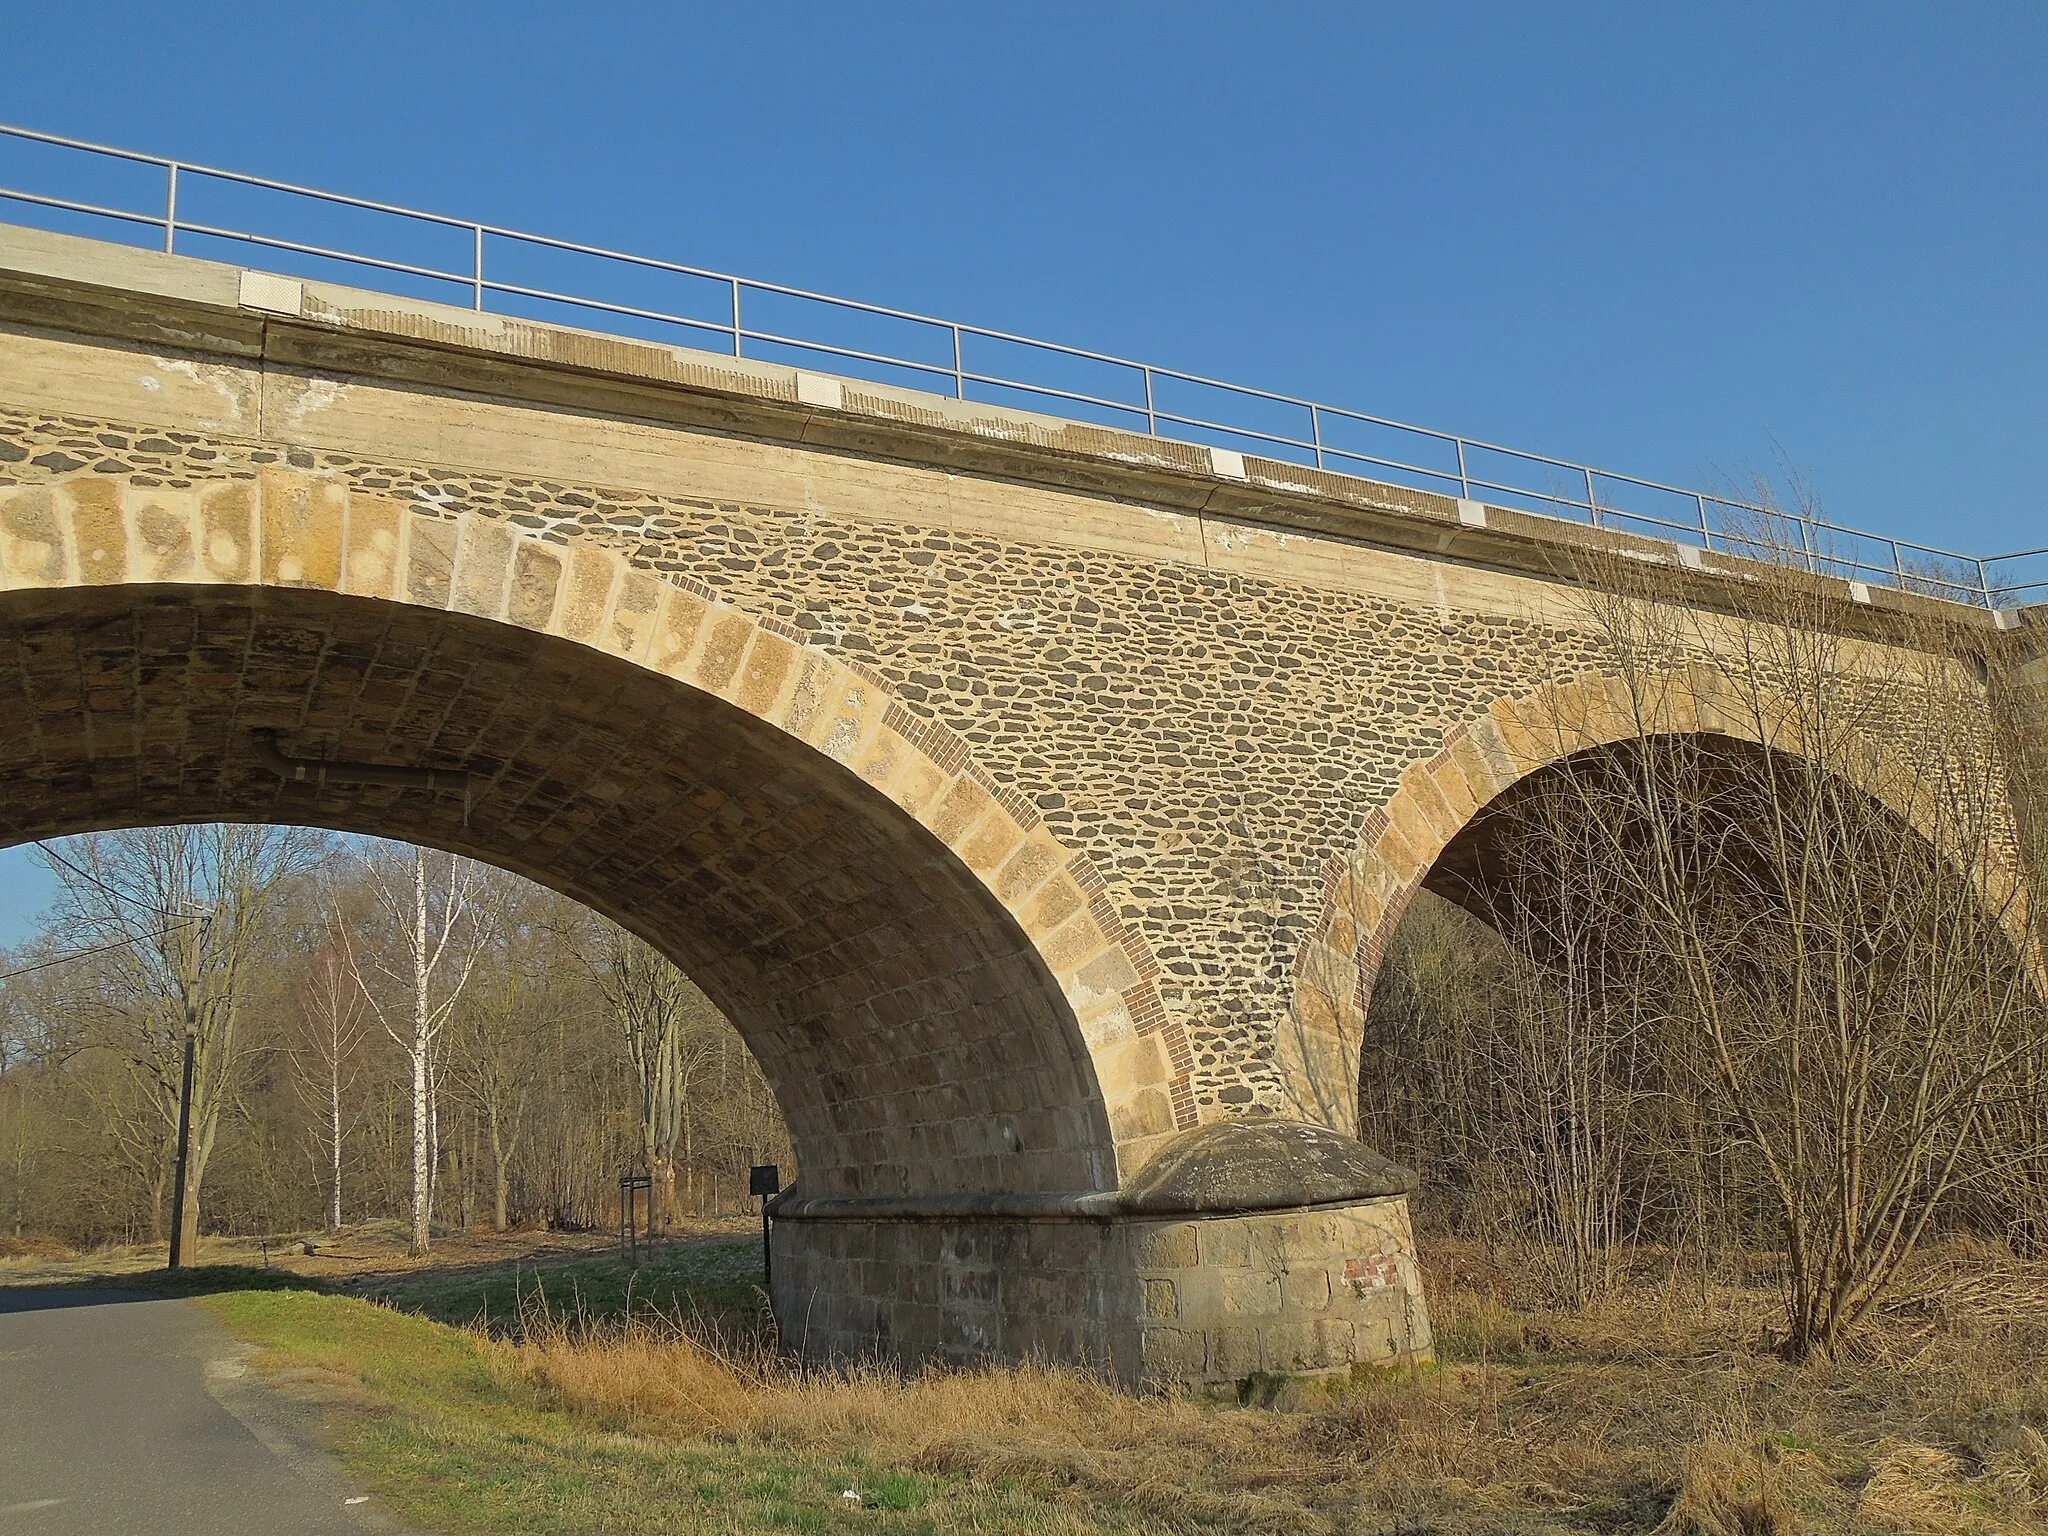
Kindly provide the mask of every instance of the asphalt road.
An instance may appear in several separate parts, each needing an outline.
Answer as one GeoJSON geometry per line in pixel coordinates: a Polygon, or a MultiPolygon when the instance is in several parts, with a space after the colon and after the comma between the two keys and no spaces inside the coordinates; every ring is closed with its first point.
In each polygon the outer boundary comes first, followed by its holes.
{"type": "Polygon", "coordinates": [[[338,1465],[295,1433],[293,1411],[245,1376],[235,1344],[210,1314],[188,1301],[113,1292],[0,1289],[0,1536],[239,1536],[256,1533],[352,1536],[393,1529],[347,1480],[338,1465]]]}

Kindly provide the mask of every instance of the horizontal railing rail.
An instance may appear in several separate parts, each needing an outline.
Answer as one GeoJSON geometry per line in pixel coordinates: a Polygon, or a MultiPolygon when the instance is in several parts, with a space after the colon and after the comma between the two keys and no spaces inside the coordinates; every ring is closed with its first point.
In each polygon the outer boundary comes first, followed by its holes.
{"type": "Polygon", "coordinates": [[[632,335],[618,321],[660,328],[656,338],[715,346],[733,357],[827,359],[853,376],[908,383],[967,402],[1013,404],[1157,436],[1180,436],[1333,473],[1381,480],[1675,541],[1708,551],[1792,563],[1813,572],[1998,609],[2048,597],[2048,548],[1980,558],[1726,495],[1709,493],[1119,356],[737,275],[0,124],[0,197],[0,209],[40,213],[46,227],[84,228],[99,235],[147,230],[149,244],[169,253],[223,247],[294,257],[301,276],[309,263],[392,279],[415,279],[431,296],[525,318],[595,317],[590,326],[632,335]],[[413,237],[435,233],[457,237],[461,250],[453,263],[417,259],[269,227],[189,215],[195,199],[225,188],[293,200],[301,225],[309,208],[395,220],[413,237]],[[614,275],[688,281],[713,305],[694,313],[571,286],[517,279],[522,252],[608,264],[614,275]],[[17,169],[35,174],[40,153],[44,170],[72,187],[118,167],[146,167],[164,178],[145,206],[12,184],[17,169]],[[761,324],[762,305],[816,306],[820,314],[917,336],[933,345],[925,356],[852,343],[844,329],[761,324]],[[1034,374],[969,364],[988,351],[1024,354],[1041,365],[1034,374]]]}

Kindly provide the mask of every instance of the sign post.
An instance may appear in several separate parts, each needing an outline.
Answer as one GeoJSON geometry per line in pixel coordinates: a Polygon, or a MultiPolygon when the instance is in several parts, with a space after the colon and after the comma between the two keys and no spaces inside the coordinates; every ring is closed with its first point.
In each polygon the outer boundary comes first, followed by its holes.
{"type": "Polygon", "coordinates": [[[779,1165],[754,1165],[750,1168],[749,1194],[761,1198],[762,1233],[764,1268],[764,1280],[773,1309],[772,1257],[769,1202],[781,1189],[779,1165]]]}
{"type": "Polygon", "coordinates": [[[621,1172],[619,1180],[620,1194],[620,1239],[622,1251],[629,1253],[631,1262],[636,1266],[639,1261],[639,1225],[638,1221],[639,1191],[648,1190],[648,1236],[652,1239],[652,1177],[629,1169],[621,1172]]]}

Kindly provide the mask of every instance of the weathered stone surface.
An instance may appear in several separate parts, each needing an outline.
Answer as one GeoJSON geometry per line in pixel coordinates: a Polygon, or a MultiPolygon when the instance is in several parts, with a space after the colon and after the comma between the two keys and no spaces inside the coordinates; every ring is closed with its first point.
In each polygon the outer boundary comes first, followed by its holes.
{"type": "MultiPolygon", "coordinates": [[[[938,1201],[916,1213],[793,1217],[779,1229],[778,1292],[819,1350],[947,1359],[1036,1352],[1203,1380],[1427,1353],[1400,1170],[1354,1143],[1359,1038],[1374,968],[1415,887],[1471,818],[1524,775],[1630,727],[1576,606],[1574,551],[1597,544],[1655,565],[1661,545],[1501,515],[1475,534],[1443,499],[1251,460],[1244,480],[1213,475],[1209,450],[850,386],[838,412],[799,399],[788,371],[309,287],[301,319],[243,316],[216,268],[133,252],[98,264],[74,331],[48,329],[62,243],[36,256],[37,325],[0,323],[0,836],[17,839],[144,819],[299,820],[433,843],[519,870],[591,903],[664,945],[730,1013],[774,1081],[799,1143],[802,1199],[938,1201]],[[281,783],[253,746],[259,728],[295,755],[462,770],[470,795],[281,783]],[[132,338],[156,326],[168,350],[138,374],[132,338]],[[149,281],[126,296],[104,287],[125,261],[149,281]],[[123,339],[90,332],[125,303],[123,339]]],[[[1677,658],[1670,728],[1743,732],[1706,655],[1677,658]]],[[[1674,595],[1710,603],[1718,580],[1671,563],[1674,595]]],[[[1872,794],[1902,781],[1873,756],[1872,794]]]]}
{"type": "Polygon", "coordinates": [[[1339,1203],[1409,1194],[1416,1186],[1415,1175],[1349,1138],[1322,1127],[1269,1120],[1214,1123],[1182,1136],[1154,1157],[1124,1188],[1122,1206],[1133,1213],[1162,1214],[1225,1213],[1339,1203]]]}

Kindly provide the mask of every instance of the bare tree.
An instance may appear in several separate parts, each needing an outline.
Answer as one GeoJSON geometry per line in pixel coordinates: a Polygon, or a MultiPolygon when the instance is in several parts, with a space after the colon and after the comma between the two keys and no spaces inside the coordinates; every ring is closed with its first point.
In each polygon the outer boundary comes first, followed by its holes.
{"type": "Polygon", "coordinates": [[[639,1090],[641,1159],[651,1181],[650,1229],[667,1230],[676,1211],[676,1152],[681,1143],[686,1165],[694,1152],[693,1088],[719,1059],[719,1031],[728,1027],[706,997],[683,973],[650,945],[614,925],[599,920],[593,925],[597,962],[592,969],[626,1045],[639,1090]]]}
{"type": "Polygon", "coordinates": [[[1546,1274],[1563,1298],[1582,1304],[1618,1278],[1620,1246],[1639,1234],[1639,1216],[1628,1197],[1653,1128],[1644,1121],[1656,1097],[1655,1069],[1646,1061],[1660,1023],[1626,969],[1631,952],[1608,945],[1610,914],[1588,923],[1603,885],[1594,849],[1566,817],[1552,825],[1539,808],[1523,810],[1548,833],[1513,850],[1493,889],[1458,891],[1469,912],[1429,892],[1419,893],[1376,983],[1365,1043],[1361,1126],[1372,1139],[1420,1165],[1433,1209],[1474,1236],[1535,1240],[1524,1261],[1546,1274]],[[1521,899],[1539,889],[1554,897],[1542,903],[1521,899]]]}
{"type": "Polygon", "coordinates": [[[1978,632],[1896,612],[1877,631],[1869,610],[1801,572],[1753,578],[1729,613],[1680,606],[1637,566],[1600,570],[1584,596],[1582,637],[1597,660],[1549,689],[1555,736],[1532,755],[1552,760],[1500,794],[1429,874],[1430,884],[1488,922],[1488,945],[1420,901],[1380,971],[1365,1040],[1361,1124],[1428,1168],[1433,1210],[1485,1231],[1528,1233],[1579,1295],[1600,1284],[1604,1252],[1647,1231],[1748,1242],[1774,1245],[1785,1284],[1784,1350],[1795,1359],[1834,1351],[1895,1288],[1926,1233],[1949,1221],[2029,1245],[2048,1229],[2048,1029],[2044,1031],[2042,913],[2027,897],[2029,820],[2014,734],[1995,708],[1996,666],[1978,632]]]}
{"type": "Polygon", "coordinates": [[[57,878],[59,929],[80,946],[105,946],[97,1000],[102,1026],[134,1072],[154,1113],[158,1145],[168,1152],[175,1138],[181,1100],[186,1032],[192,1035],[191,1139],[184,1209],[174,1214],[186,1252],[196,1249],[201,1187],[243,1054],[238,1029],[245,981],[268,939],[273,902],[286,881],[310,867],[326,844],[326,834],[308,829],[211,825],[157,827],[73,838],[64,853],[46,850],[46,861],[57,878]]]}
{"type": "Polygon", "coordinates": [[[49,1091],[84,1048],[86,1039],[78,1005],[77,977],[63,974],[80,961],[67,961],[46,942],[0,954],[0,970],[15,973],[0,980],[0,1143],[4,1143],[7,1222],[14,1237],[21,1237],[29,1225],[32,1198],[44,1181],[44,1165],[51,1152],[51,1120],[57,1118],[57,1095],[49,1091]]]}
{"type": "Polygon", "coordinates": [[[2042,1005],[2027,964],[2038,949],[2033,917],[2014,869],[2013,813],[1983,689],[1956,636],[1932,625],[1889,646],[1851,638],[1855,617],[1819,583],[1765,582],[1732,619],[1656,603],[1618,577],[1587,608],[1629,702],[1625,739],[1609,750],[1568,755],[1547,780],[1599,849],[1600,879],[1551,899],[1581,905],[1605,955],[1631,948],[1642,958],[1633,985],[1697,1043],[1701,1089],[1725,1109],[1776,1208],[1784,1244],[1788,1355],[1827,1353],[1878,1304],[1950,1198],[1986,1175],[1983,1131],[2041,1041],[2042,1005]],[[1711,672],[1679,661],[1712,655],[1711,672]]]}
{"type": "MultiPolygon", "coordinates": [[[[432,1221],[461,1210],[507,1226],[534,1219],[581,1228],[610,1218],[620,1168],[650,1162],[659,1176],[657,1217],[736,1200],[748,1160],[787,1157],[787,1137],[764,1079],[736,1035],[700,994],[684,989],[667,1046],[646,1035],[647,1084],[596,973],[606,967],[590,916],[564,898],[493,870],[449,864],[441,854],[330,843],[317,878],[279,891],[261,943],[236,986],[235,1060],[203,1172],[208,1229],[246,1232],[333,1222],[338,1185],[344,1214],[427,1212],[432,1221]],[[426,1200],[415,1202],[421,1133],[425,1132],[426,1200]],[[418,1114],[418,1055],[425,1054],[425,1115],[418,1114]],[[423,997],[428,1049],[418,1053],[423,997]],[[277,1157],[277,1148],[305,1147],[306,1156],[277,1157]],[[414,950],[428,960],[423,988],[414,950]]],[[[84,956],[76,923],[44,932],[14,966],[63,955],[63,965],[12,979],[0,993],[0,1221],[76,1243],[161,1238],[167,1220],[173,1126],[157,1081],[137,1068],[130,942],[84,956]]],[[[156,1006],[166,1054],[177,1051],[183,1015],[174,972],[156,1006]]],[[[130,933],[144,938],[178,921],[126,901],[130,933]]]]}
{"type": "MultiPolygon", "coordinates": [[[[344,1105],[360,1072],[362,1051],[367,1035],[367,998],[335,940],[329,938],[313,956],[298,988],[298,1037],[291,1049],[294,1088],[317,1118],[312,1140],[323,1174],[327,1197],[327,1227],[333,1232],[343,1225],[343,1177],[344,1143],[355,1121],[344,1105]]],[[[334,919],[331,931],[341,931],[339,919],[334,919]]]]}
{"type": "Polygon", "coordinates": [[[528,1127],[527,1110],[542,1069],[538,1056],[542,1033],[564,1012],[561,956],[552,952],[556,942],[543,915],[553,899],[550,894],[507,875],[486,878],[484,895],[492,909],[492,930],[497,939],[491,968],[473,981],[452,1021],[451,1073],[456,1095],[483,1132],[492,1163],[492,1217],[494,1229],[503,1232],[510,1224],[511,1171],[528,1127]]]}
{"type": "Polygon", "coordinates": [[[416,1257],[429,1251],[438,1142],[436,1092],[436,1043],[479,957],[482,917],[475,900],[480,878],[476,867],[450,854],[445,881],[429,881],[426,849],[414,847],[410,860],[367,859],[363,862],[377,900],[398,935],[397,955],[368,951],[343,928],[349,970],[390,1038],[401,1048],[410,1070],[412,1142],[410,1250],[416,1257]],[[396,985],[411,1003],[408,1027],[401,1033],[371,979],[372,970],[396,985]]]}

